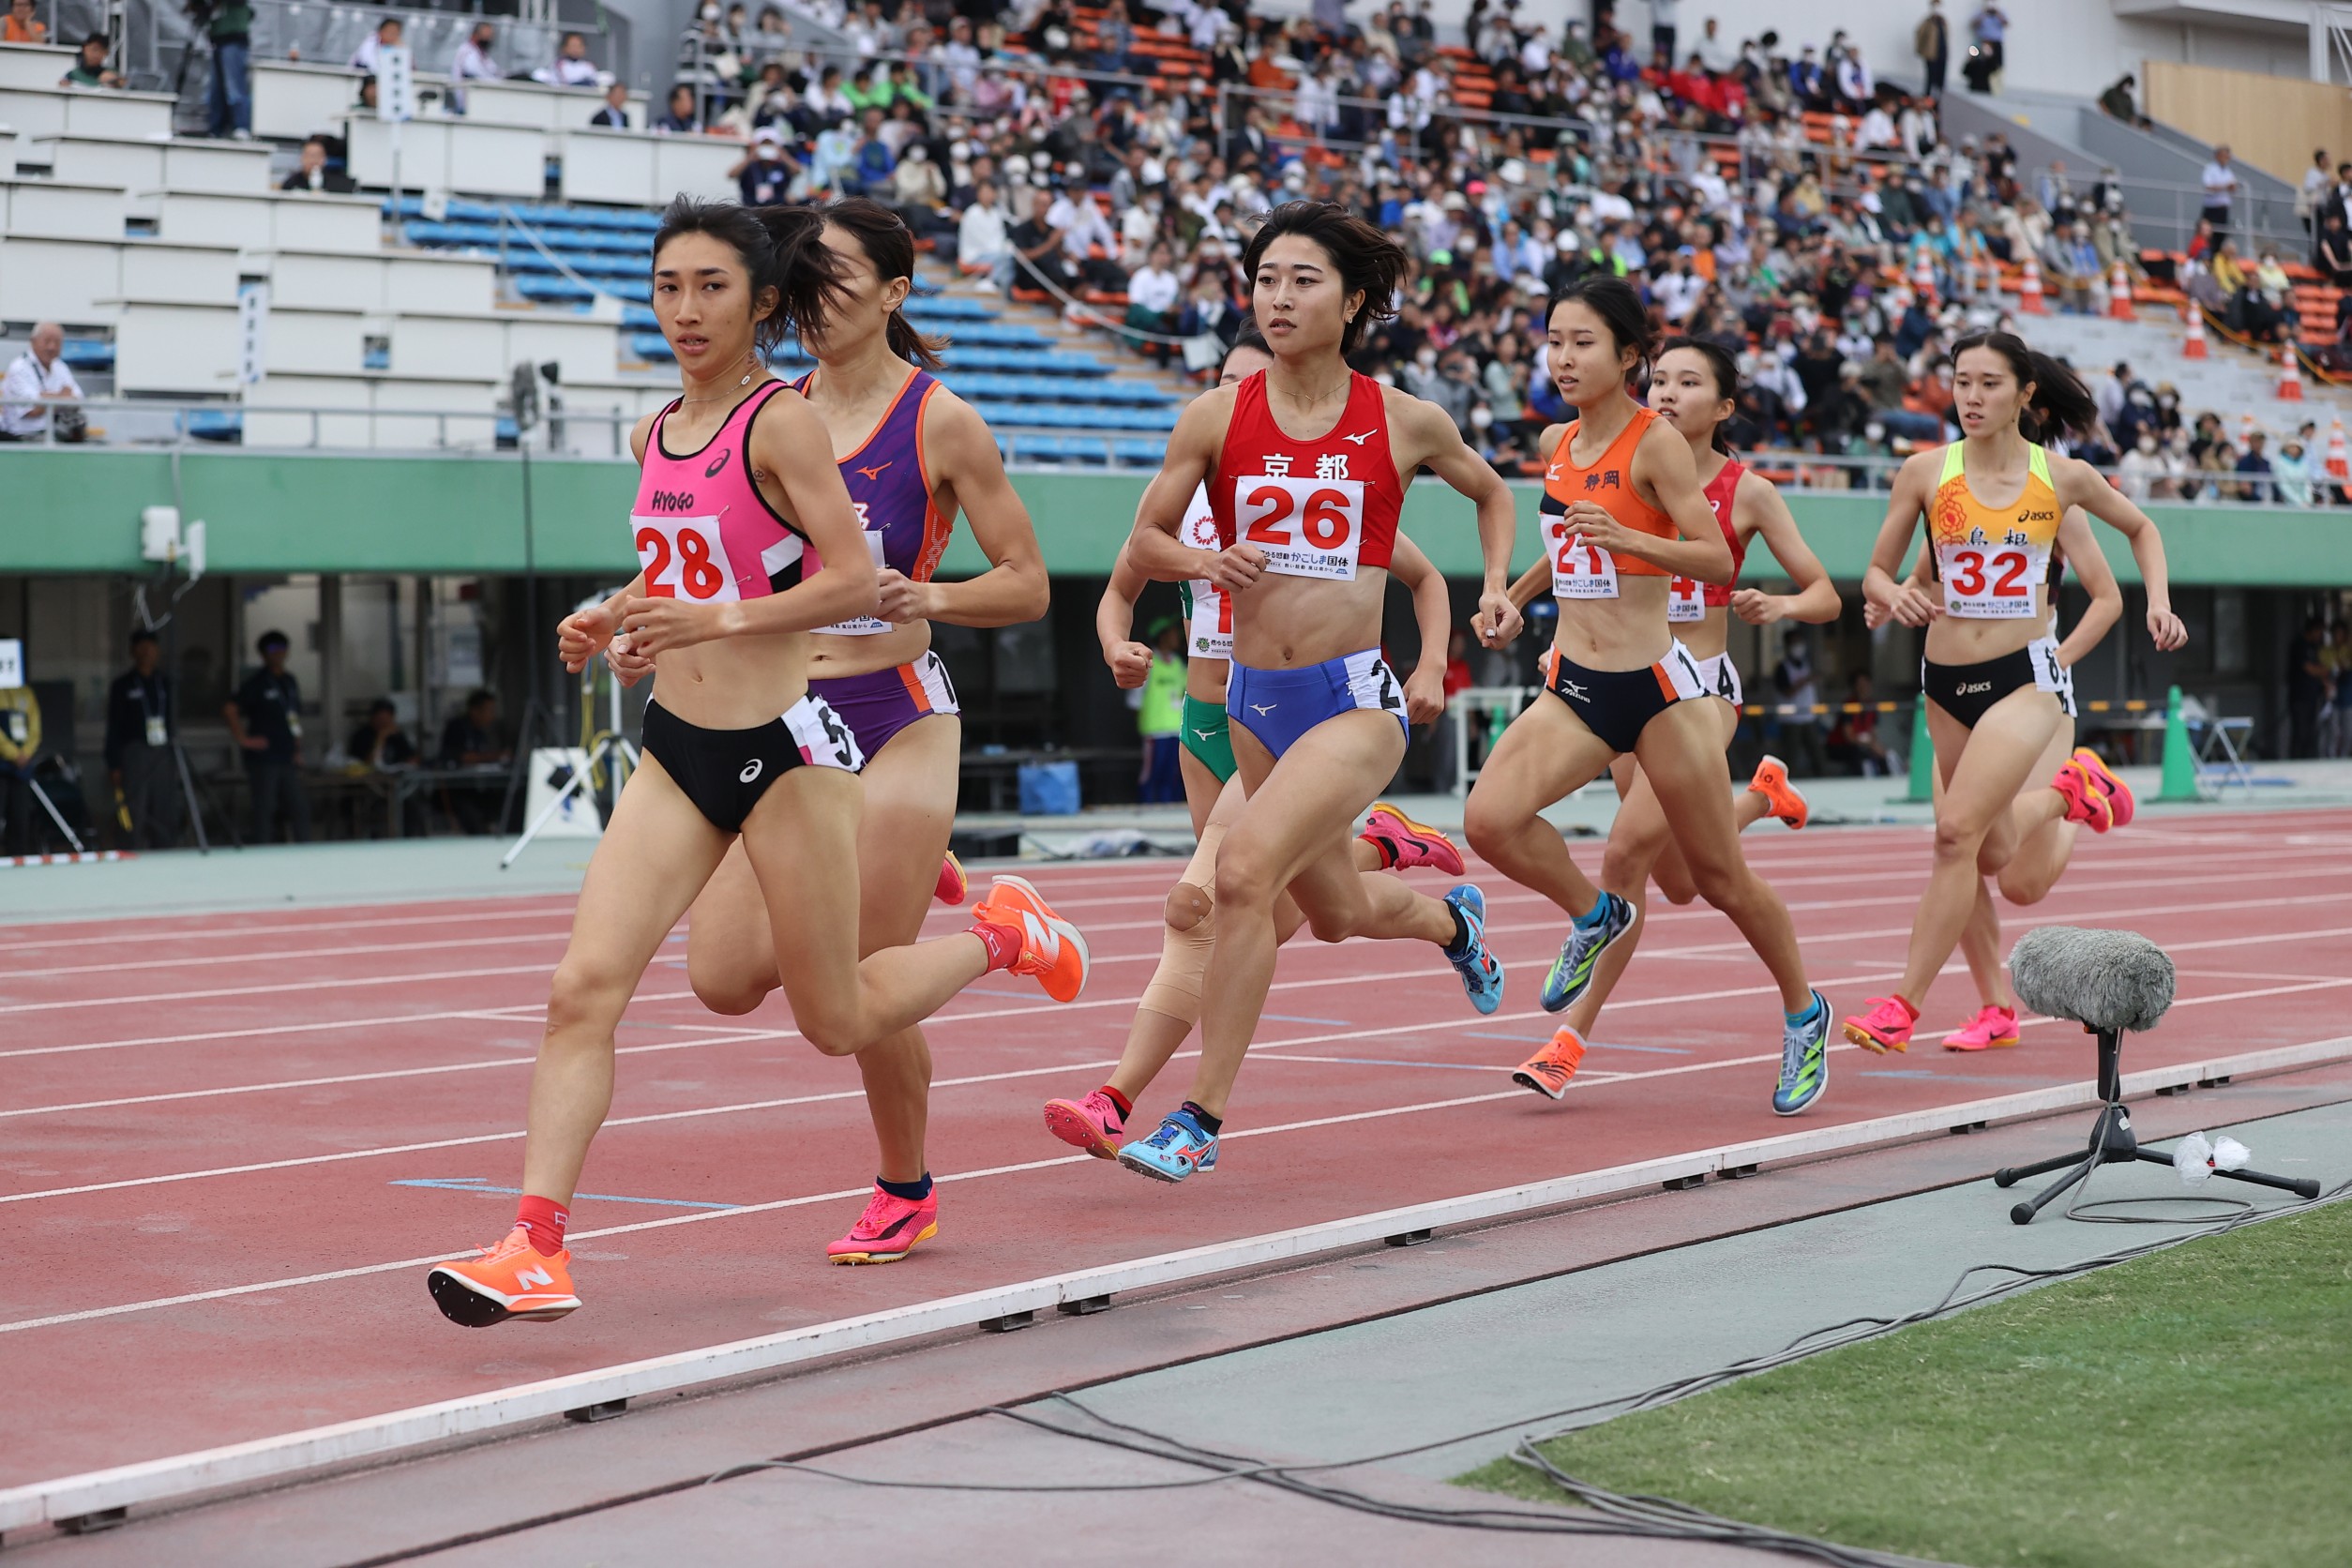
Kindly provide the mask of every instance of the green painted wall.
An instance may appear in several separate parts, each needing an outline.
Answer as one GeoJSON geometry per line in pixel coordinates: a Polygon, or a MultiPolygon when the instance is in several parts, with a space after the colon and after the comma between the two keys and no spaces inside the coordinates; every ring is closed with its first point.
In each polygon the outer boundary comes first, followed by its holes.
{"type": "MultiPolygon", "coordinates": [[[[189,450],[179,459],[183,517],[206,520],[210,571],[259,575],[301,571],[493,574],[521,569],[523,464],[512,454],[460,456],[312,456],[189,450]]],[[[136,573],[140,509],[173,501],[173,461],[168,452],[0,448],[0,572],[136,573]]],[[[2156,506],[2177,582],[2212,585],[2304,587],[2352,586],[2352,512],[2264,507],[2156,506]]],[[[562,460],[531,462],[537,561],[542,570],[590,575],[623,570],[629,562],[622,520],[633,497],[636,469],[623,462],[562,460]]],[[[1034,472],[1016,475],[1051,566],[1071,575],[1103,575],[1127,531],[1145,478],[1138,473],[1034,472]]],[[[1802,529],[1837,579],[1859,580],[1884,510],[1882,496],[1821,493],[1789,497],[1802,529]]],[[[1425,482],[1408,499],[1405,528],[1450,575],[1476,575],[1478,557],[1471,508],[1447,489],[1425,482]]],[[[1519,485],[1521,565],[1536,555],[1536,487],[1519,485]]],[[[950,573],[977,570],[982,559],[962,530],[944,561],[950,573]]],[[[2105,539],[2119,576],[2137,580],[2128,551],[2111,535],[2105,539]]]]}

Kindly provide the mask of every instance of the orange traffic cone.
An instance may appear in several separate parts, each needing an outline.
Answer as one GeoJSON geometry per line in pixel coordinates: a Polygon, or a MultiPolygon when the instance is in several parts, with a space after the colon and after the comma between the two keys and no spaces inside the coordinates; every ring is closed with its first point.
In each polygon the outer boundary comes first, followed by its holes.
{"type": "Polygon", "coordinates": [[[2278,399],[2283,401],[2300,401],[2304,400],[2304,391],[2296,346],[2291,339],[2284,344],[2282,356],[2283,371],[2277,393],[2278,399]]]}
{"type": "Polygon", "coordinates": [[[2187,334],[2182,350],[2184,359],[2200,360],[2209,358],[2209,345],[2203,323],[2203,309],[2194,300],[2185,300],[2184,305],[2187,316],[2187,334]]]}
{"type": "Polygon", "coordinates": [[[1936,300],[1934,272],[1928,252],[1922,248],[1917,254],[1911,281],[1922,304],[1932,308],[1936,300]]]}
{"type": "Polygon", "coordinates": [[[2119,321],[2136,321],[2128,275],[2124,263],[2118,258],[2112,270],[2108,313],[2110,319],[2119,321]]]}
{"type": "Polygon", "coordinates": [[[2256,430],[2254,418],[2251,413],[2241,414],[2237,445],[2241,453],[2248,447],[2256,430]]]}
{"type": "Polygon", "coordinates": [[[2020,291],[2019,309],[2022,314],[2043,315],[2047,313],[2043,301],[2043,283],[2037,262],[2029,250],[2024,258],[2020,291]]]}
{"type": "Polygon", "coordinates": [[[2339,480],[2352,480],[2352,450],[2348,450],[2344,424],[2340,416],[2331,416],[2330,430],[2324,466],[2326,474],[2339,480]]]}

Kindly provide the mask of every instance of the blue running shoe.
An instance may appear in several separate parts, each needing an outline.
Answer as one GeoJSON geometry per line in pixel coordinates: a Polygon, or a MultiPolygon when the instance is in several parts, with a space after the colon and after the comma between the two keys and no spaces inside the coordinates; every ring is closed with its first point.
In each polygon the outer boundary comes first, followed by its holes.
{"type": "Polygon", "coordinates": [[[1448,958],[1460,976],[1473,1006],[1482,1015],[1492,1015],[1501,1006],[1505,978],[1502,966],[1484,942],[1485,906],[1482,891],[1473,884],[1463,884],[1445,894],[1444,902],[1457,913],[1469,935],[1467,950],[1460,956],[1448,958]]]}
{"type": "Polygon", "coordinates": [[[1636,914],[1633,906],[1621,896],[1605,890],[1602,894],[1604,907],[1601,921],[1591,925],[1574,920],[1559,956],[1547,972],[1539,1001],[1545,1011],[1559,1013],[1572,1004],[1589,986],[1600,954],[1630,929],[1636,914]]]}
{"type": "Polygon", "coordinates": [[[1139,1141],[1127,1143],[1117,1152],[1117,1161],[1123,1167],[1152,1179],[1172,1184],[1181,1182],[1193,1173],[1214,1170],[1217,1160],[1218,1138],[1203,1130],[1188,1113],[1181,1109],[1168,1115],[1153,1133],[1139,1141]]]}
{"type": "Polygon", "coordinates": [[[1831,1033],[1832,1015],[1825,999],[1817,989],[1812,992],[1812,1011],[1801,1021],[1785,1022],[1783,1062],[1772,1106],[1779,1116],[1795,1115],[1817,1100],[1827,1088],[1829,1068],[1826,1048],[1831,1033]]]}

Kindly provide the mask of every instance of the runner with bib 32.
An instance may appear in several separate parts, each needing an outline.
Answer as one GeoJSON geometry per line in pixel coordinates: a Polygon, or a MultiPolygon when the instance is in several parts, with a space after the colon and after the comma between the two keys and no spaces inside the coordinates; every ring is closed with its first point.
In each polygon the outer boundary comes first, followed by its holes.
{"type": "MultiPolygon", "coordinates": [[[[1885,615],[1927,631],[1922,664],[1923,699],[1943,788],[1937,808],[1933,870],[1915,916],[1903,978],[1891,996],[1868,999],[1866,1013],[1844,1020],[1846,1037],[1872,1052],[1907,1049],[1928,988],[1955,947],[1976,904],[1981,875],[1998,873],[2035,823],[2020,791],[2073,706],[2071,672],[2050,630],[2043,598],[2050,553],[2066,509],[2079,506],[2126,535],[2146,585],[2148,633],[2159,650],[2184,646],[2187,629],[2170,609],[2165,555],[2156,526],[2141,509],[2083,460],[2052,455],[2033,438],[2092,425],[2097,404],[2070,371],[2006,332],[1964,337],[1954,347],[1952,391],[1964,441],[1912,455],[1900,470],[1864,581],[1864,595],[1885,615]],[[1942,584],[1941,602],[1896,579],[1922,517],[1942,584]]],[[[2112,820],[2120,781],[2068,761],[2038,805],[2043,819],[2112,820]]]]}
{"type": "Polygon", "coordinates": [[[1129,547],[1136,566],[1158,580],[1209,580],[1234,596],[1235,641],[1227,695],[1236,761],[1249,798],[1220,848],[1215,869],[1216,938],[1204,980],[1202,1052],[1189,1099],[1150,1136],[1119,1150],[1121,1164],[1170,1183],[1214,1167],[1226,1103],[1265,1003],[1276,951],[1275,901],[1287,888],[1319,940],[1416,938],[1442,948],[1482,1014],[1500,1006],[1503,974],[1483,942],[1484,896],[1467,884],[1439,901],[1351,863],[1350,825],[1393,776],[1407,744],[1403,689],[1379,650],[1382,601],[1406,480],[1424,466],[1476,504],[1485,570],[1478,632],[1490,644],[1508,638],[1518,619],[1505,593],[1515,517],[1508,487],[1466,444],[1444,411],[1350,371],[1346,359],[1372,320],[1389,314],[1407,258],[1380,230],[1334,203],[1293,202],[1271,212],[1244,253],[1257,323],[1276,360],[1272,368],[1196,400],[1179,419],[1162,469],[1146,492],[1129,547]],[[1222,547],[1215,554],[1186,546],[1181,537],[1190,497],[1206,482],[1222,547]]]}

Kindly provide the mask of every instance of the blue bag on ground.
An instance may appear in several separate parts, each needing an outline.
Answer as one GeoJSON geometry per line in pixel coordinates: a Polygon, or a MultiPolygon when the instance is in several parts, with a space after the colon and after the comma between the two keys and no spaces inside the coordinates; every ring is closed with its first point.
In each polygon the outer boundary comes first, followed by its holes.
{"type": "Polygon", "coordinates": [[[1080,809],[1078,765],[1073,760],[1022,764],[1018,773],[1020,812],[1024,815],[1038,816],[1076,815],[1080,809]]]}

